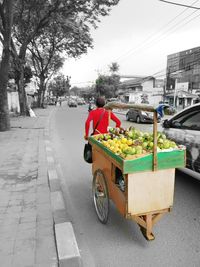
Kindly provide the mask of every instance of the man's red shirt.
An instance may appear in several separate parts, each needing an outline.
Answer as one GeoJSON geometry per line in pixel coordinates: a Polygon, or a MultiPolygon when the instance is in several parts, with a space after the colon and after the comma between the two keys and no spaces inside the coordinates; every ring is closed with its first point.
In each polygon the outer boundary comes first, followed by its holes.
{"type": "MultiPolygon", "coordinates": [[[[87,119],[85,123],[85,136],[88,137],[89,133],[90,126],[90,122],[93,121],[93,129],[95,128],[100,118],[102,113],[104,112],[103,116],[97,127],[94,134],[105,133],[107,133],[109,122],[109,112],[103,108],[97,108],[97,109],[90,111],[90,112],[87,119]]],[[[120,127],[121,123],[121,122],[110,110],[110,119],[114,121],[116,123],[116,127],[120,127]]]]}

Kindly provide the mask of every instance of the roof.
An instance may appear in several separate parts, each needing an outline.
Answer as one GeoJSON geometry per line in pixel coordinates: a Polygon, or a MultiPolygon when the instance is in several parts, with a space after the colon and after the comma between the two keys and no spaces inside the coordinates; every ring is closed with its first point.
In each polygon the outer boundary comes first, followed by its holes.
{"type": "MultiPolygon", "coordinates": [[[[182,91],[179,91],[175,94],[180,98],[197,98],[198,96],[198,95],[190,93],[186,91],[180,90],[182,91]]],[[[166,97],[174,97],[174,93],[169,93],[171,94],[167,94],[166,97]]]]}
{"type": "Polygon", "coordinates": [[[121,85],[129,86],[133,86],[140,85],[145,81],[147,80],[156,79],[152,76],[143,76],[143,77],[132,79],[131,79],[121,82],[121,85]]]}

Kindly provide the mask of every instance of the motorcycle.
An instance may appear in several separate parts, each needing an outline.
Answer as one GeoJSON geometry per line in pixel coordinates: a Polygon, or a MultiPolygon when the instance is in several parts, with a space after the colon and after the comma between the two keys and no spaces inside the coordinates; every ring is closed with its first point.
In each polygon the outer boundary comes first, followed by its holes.
{"type": "Polygon", "coordinates": [[[88,112],[92,111],[94,108],[92,104],[90,103],[89,102],[88,111],[88,112]]]}

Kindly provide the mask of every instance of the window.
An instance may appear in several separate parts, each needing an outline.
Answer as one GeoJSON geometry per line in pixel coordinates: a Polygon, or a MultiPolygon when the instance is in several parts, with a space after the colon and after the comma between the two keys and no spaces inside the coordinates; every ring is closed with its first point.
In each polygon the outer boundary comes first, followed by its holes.
{"type": "Polygon", "coordinates": [[[193,114],[186,119],[182,124],[182,128],[187,129],[196,130],[200,130],[200,112],[197,112],[193,114]]]}
{"type": "Polygon", "coordinates": [[[187,99],[187,104],[190,105],[191,105],[192,99],[190,98],[187,99]]]}
{"type": "Polygon", "coordinates": [[[193,130],[199,130],[200,132],[200,110],[194,110],[188,113],[184,112],[184,114],[173,120],[172,121],[172,128],[188,129],[193,130]]]}

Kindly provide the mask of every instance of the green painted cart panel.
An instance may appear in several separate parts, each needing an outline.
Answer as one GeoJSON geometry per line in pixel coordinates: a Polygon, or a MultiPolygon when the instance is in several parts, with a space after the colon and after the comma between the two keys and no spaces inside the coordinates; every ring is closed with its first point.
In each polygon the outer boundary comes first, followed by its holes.
{"type": "MultiPolygon", "coordinates": [[[[95,144],[96,145],[103,150],[106,154],[114,159],[121,167],[123,174],[126,174],[136,172],[150,171],[153,170],[153,154],[149,154],[139,158],[131,159],[127,160],[122,158],[118,155],[114,154],[114,153],[99,142],[92,137],[90,137],[89,140],[91,144],[95,144]]],[[[176,168],[180,168],[185,167],[185,150],[172,150],[174,151],[164,152],[158,152],[157,155],[157,170],[176,168]]]]}

